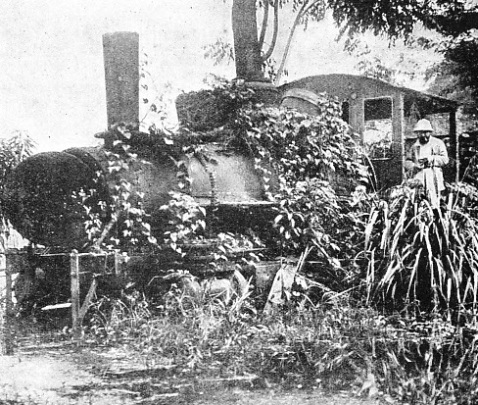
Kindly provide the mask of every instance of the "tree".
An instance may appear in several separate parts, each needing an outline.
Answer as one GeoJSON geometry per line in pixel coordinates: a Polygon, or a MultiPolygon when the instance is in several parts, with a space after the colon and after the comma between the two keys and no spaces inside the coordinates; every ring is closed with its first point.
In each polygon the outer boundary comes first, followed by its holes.
{"type": "Polygon", "coordinates": [[[261,48],[259,41],[257,30],[256,0],[234,0],[232,8],[232,24],[234,39],[234,43],[236,67],[236,74],[238,78],[245,79],[246,81],[263,80],[261,48]]]}
{"type": "Polygon", "coordinates": [[[475,128],[478,114],[478,67],[476,63],[478,56],[478,6],[471,1],[460,0],[453,3],[446,1],[439,2],[441,7],[437,8],[434,18],[424,18],[424,25],[430,29],[434,29],[444,36],[443,40],[433,43],[424,42],[425,46],[433,47],[444,56],[444,60],[430,69],[429,75],[435,78],[429,90],[437,94],[459,101],[464,107],[464,113],[471,119],[475,121],[475,128]]]}
{"type": "Polygon", "coordinates": [[[427,9],[420,1],[408,0],[394,0],[388,1],[376,0],[366,1],[332,0],[233,0],[232,15],[236,69],[237,78],[248,81],[259,80],[264,80],[263,64],[271,54],[275,46],[279,24],[279,10],[290,3],[297,16],[289,33],[289,37],[278,73],[279,79],[283,70],[293,36],[297,26],[310,20],[318,21],[322,19],[326,10],[332,10],[335,21],[341,30],[341,34],[353,35],[371,28],[375,34],[384,34],[393,39],[401,35],[408,36],[412,31],[415,23],[423,19],[427,9]],[[274,9],[273,30],[271,44],[267,50],[263,50],[265,34],[268,26],[269,12],[270,7],[274,9]],[[263,8],[263,19],[261,28],[259,33],[256,13],[258,8],[263,8]]]}
{"type": "Polygon", "coordinates": [[[444,55],[444,61],[435,67],[431,73],[436,73],[435,86],[441,89],[439,94],[465,102],[478,102],[478,67],[476,63],[478,56],[478,37],[470,32],[466,32],[454,38],[449,37],[439,45],[439,51],[444,55]]]}

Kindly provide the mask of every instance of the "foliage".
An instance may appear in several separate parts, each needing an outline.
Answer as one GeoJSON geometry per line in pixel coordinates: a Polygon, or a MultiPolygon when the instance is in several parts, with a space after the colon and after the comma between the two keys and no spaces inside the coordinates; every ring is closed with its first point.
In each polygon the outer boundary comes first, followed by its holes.
{"type": "Polygon", "coordinates": [[[112,205],[113,221],[119,220],[114,216],[121,216],[121,224],[116,231],[133,246],[147,245],[156,243],[156,239],[151,233],[151,226],[148,221],[148,215],[144,209],[142,201],[144,192],[138,190],[135,186],[128,178],[123,175],[125,171],[130,170],[137,160],[137,155],[129,152],[129,146],[123,143],[118,143],[125,153],[121,154],[105,151],[110,184],[113,184],[112,205]]]}
{"type": "MultiPolygon", "coordinates": [[[[354,142],[349,126],[341,119],[341,106],[339,102],[323,95],[318,104],[318,115],[313,117],[285,109],[265,108],[254,103],[256,97],[239,84],[222,86],[211,91],[211,96],[233,100],[234,105],[230,110],[229,118],[218,134],[221,143],[251,157],[255,163],[255,168],[261,180],[265,198],[278,204],[273,222],[264,226],[257,236],[280,255],[298,254],[309,246],[313,246],[324,273],[329,273],[336,281],[350,275],[344,267],[354,261],[353,257],[359,252],[360,233],[363,228],[362,214],[350,192],[358,185],[367,181],[367,172],[359,162],[361,152],[354,142]],[[275,229],[277,233],[270,233],[270,226],[275,229]]],[[[201,143],[212,140],[206,133],[204,137],[187,138],[190,145],[186,150],[189,156],[201,159],[201,143]]]]}
{"type": "Polygon", "coordinates": [[[339,25],[342,25],[342,32],[348,31],[349,36],[359,32],[363,32],[368,29],[372,29],[375,35],[384,34],[391,38],[396,38],[403,35],[408,35],[412,32],[414,25],[422,15],[422,11],[427,7],[416,1],[404,0],[396,0],[385,3],[376,1],[366,3],[360,2],[352,2],[341,0],[329,0],[329,6],[333,11],[334,18],[339,25]]]}
{"type": "Polygon", "coordinates": [[[360,72],[363,76],[368,77],[375,79],[384,81],[389,83],[393,83],[393,77],[394,73],[391,68],[387,67],[383,62],[380,57],[376,56],[372,60],[368,59],[364,59],[358,62],[357,66],[360,72]]]}
{"type": "Polygon", "coordinates": [[[170,217],[169,224],[171,230],[165,230],[163,233],[165,237],[165,242],[173,250],[183,256],[186,254],[182,249],[181,244],[194,240],[201,240],[200,235],[206,230],[206,210],[195,201],[194,198],[184,193],[171,192],[171,198],[167,205],[162,206],[160,210],[167,211],[170,217]]]}
{"type": "Polygon", "coordinates": [[[165,297],[164,303],[156,307],[137,294],[125,295],[121,301],[104,300],[98,303],[86,331],[86,341],[125,347],[151,367],[153,379],[156,365],[168,365],[172,378],[210,378],[254,375],[285,388],[301,385],[305,388],[320,387],[327,390],[352,389],[356,394],[387,395],[408,403],[447,403],[470,404],[476,401],[477,392],[476,365],[478,354],[473,336],[477,329],[468,324],[458,326],[437,315],[421,320],[397,315],[386,317],[369,308],[358,307],[349,303],[346,295],[331,294],[316,306],[304,305],[308,300],[303,296],[296,308],[289,307],[287,311],[262,314],[249,305],[247,295],[239,296],[228,306],[203,294],[192,296],[173,288],[165,297]]]}
{"type": "Polygon", "coordinates": [[[476,366],[478,357],[476,345],[472,336],[475,329],[466,324],[462,326],[457,326],[435,312],[434,314],[421,314],[422,318],[398,316],[390,317],[382,317],[376,326],[381,325],[381,332],[376,333],[373,342],[373,370],[376,379],[380,384],[385,392],[402,401],[413,404],[431,404],[435,403],[454,404],[470,404],[476,402],[477,394],[476,366]]]}
{"type": "Polygon", "coordinates": [[[349,261],[357,251],[354,246],[360,233],[361,219],[350,192],[362,181],[366,181],[367,172],[359,162],[360,152],[353,140],[348,125],[341,120],[341,108],[339,103],[324,96],[318,105],[319,113],[315,118],[289,110],[271,109],[246,109],[240,113],[234,131],[237,143],[255,159],[256,170],[261,174],[265,196],[278,203],[273,226],[277,233],[266,238],[281,256],[297,255],[309,246],[314,246],[316,255],[323,266],[322,272],[329,272],[340,278],[345,273],[339,260],[349,261]]]}
{"type": "Polygon", "coordinates": [[[215,66],[225,61],[228,64],[234,60],[234,52],[231,44],[224,41],[224,39],[217,39],[215,43],[205,46],[203,46],[204,56],[205,59],[212,59],[215,66]]]}
{"type": "MultiPolygon", "coordinates": [[[[238,77],[246,80],[260,76],[262,72],[254,72],[261,67],[256,61],[268,59],[271,52],[271,46],[267,51],[262,49],[264,42],[264,34],[268,21],[268,10],[270,6],[274,6],[274,30],[272,38],[272,48],[275,43],[279,22],[278,16],[279,10],[290,4],[296,15],[295,21],[289,29],[290,35],[278,72],[278,77],[281,77],[295,30],[299,24],[307,25],[309,21],[319,21],[324,17],[326,10],[331,10],[336,24],[340,27],[341,35],[347,34],[351,37],[367,30],[372,30],[375,35],[385,35],[393,40],[402,36],[407,37],[411,34],[416,23],[430,19],[430,15],[434,15],[443,7],[436,7],[434,2],[425,3],[411,0],[397,0],[386,2],[377,1],[361,2],[352,2],[345,0],[283,0],[258,2],[258,5],[264,7],[264,18],[259,38],[256,33],[258,32],[255,13],[256,1],[252,0],[243,1],[235,0],[233,4],[233,16],[234,46],[236,50],[236,69],[238,77]],[[241,26],[240,22],[245,19],[255,22],[241,26]]],[[[451,1],[444,1],[445,5],[452,5],[451,1]]]]}
{"type": "Polygon", "coordinates": [[[477,297],[478,241],[476,237],[478,222],[475,214],[476,194],[470,186],[458,185],[449,193],[447,206],[433,209],[417,189],[411,189],[406,186],[399,187],[393,191],[389,201],[380,201],[371,211],[366,231],[365,252],[368,257],[367,283],[370,298],[374,297],[387,306],[401,309],[405,305],[416,305],[423,310],[447,310],[455,319],[457,314],[468,316],[476,313],[478,302],[477,297]]]}
{"type": "Polygon", "coordinates": [[[476,85],[478,78],[478,70],[476,69],[476,65],[470,62],[477,59],[478,53],[478,36],[470,34],[465,34],[448,42],[446,47],[443,47],[443,54],[450,67],[450,73],[459,78],[459,84],[461,88],[470,88],[475,100],[478,98],[478,88],[476,85]]]}
{"type": "Polygon", "coordinates": [[[0,159],[1,165],[0,183],[3,187],[6,177],[15,166],[26,158],[32,155],[35,145],[29,135],[17,130],[8,138],[2,138],[0,141],[0,159]]]}
{"type": "MultiPolygon", "coordinates": [[[[257,2],[264,10],[264,19],[261,33],[268,25],[268,7],[273,6],[276,13],[290,3],[296,15],[296,20],[289,29],[290,35],[278,71],[272,80],[279,80],[282,75],[294,32],[298,24],[306,24],[310,21],[321,21],[326,10],[331,10],[342,35],[348,34],[347,45],[360,33],[370,30],[377,36],[382,35],[394,40],[403,37],[410,43],[415,43],[428,48],[432,47],[443,53],[446,60],[438,65],[437,77],[441,78],[444,72],[451,73],[457,80],[459,88],[465,91],[469,89],[476,99],[476,67],[474,63],[477,45],[476,36],[478,9],[474,2],[447,0],[425,2],[410,0],[396,0],[387,2],[375,1],[364,2],[337,0],[284,0],[257,2]],[[420,23],[430,30],[437,30],[444,37],[438,41],[431,41],[425,38],[414,39],[413,30],[420,23]]],[[[236,60],[236,68],[238,63],[242,66],[237,73],[240,78],[257,77],[260,72],[243,72],[244,69],[258,69],[262,65],[250,63],[252,59],[256,60],[265,54],[270,56],[270,51],[262,50],[264,36],[249,35],[246,28],[235,33],[234,43],[237,49],[247,48],[249,52],[243,52],[238,56],[249,60],[249,64],[241,60],[236,60]]],[[[377,75],[388,80],[392,79],[397,67],[387,65],[377,58],[373,60],[364,60],[360,69],[368,75],[377,75]]],[[[244,18],[254,0],[247,1],[234,1],[235,6],[243,8],[236,19],[244,18]]],[[[451,83],[444,92],[456,92],[457,86],[451,83]]],[[[278,28],[278,19],[274,18],[274,37],[278,28]]],[[[257,27],[249,26],[249,31],[258,32],[257,27]]],[[[402,60],[399,66],[403,66],[402,60]]]]}
{"type": "Polygon", "coordinates": [[[472,185],[476,188],[478,188],[478,145],[475,139],[463,139],[463,144],[468,145],[468,156],[464,154],[462,161],[467,164],[464,170],[463,169],[462,180],[463,182],[472,185]]]}
{"type": "MultiPolygon", "coordinates": [[[[203,290],[196,295],[190,295],[173,286],[170,292],[166,294],[162,305],[154,307],[143,297],[135,293],[124,296],[122,300],[113,300],[105,299],[98,303],[90,322],[90,336],[98,341],[110,344],[129,344],[146,357],[148,364],[163,360],[170,363],[187,373],[205,369],[213,357],[213,353],[217,355],[222,350],[226,351],[232,345],[236,349],[242,338],[237,335],[246,333],[245,319],[249,319],[252,309],[246,301],[247,295],[237,297],[229,307],[203,290]]],[[[231,364],[224,364],[225,368],[234,367],[233,362],[240,359],[236,356],[230,359],[231,364]]]]}
{"type": "MultiPolygon", "coordinates": [[[[156,239],[152,233],[150,222],[150,214],[146,212],[143,203],[144,192],[138,188],[138,179],[133,175],[138,163],[145,165],[152,164],[139,157],[132,145],[127,142],[132,139],[135,129],[132,125],[117,124],[108,135],[116,138],[107,140],[113,147],[102,151],[106,168],[105,173],[98,172],[94,181],[95,185],[107,181],[110,193],[107,197],[99,195],[97,187],[86,190],[80,190],[73,197],[86,213],[85,230],[88,237],[88,248],[119,249],[126,251],[135,251],[154,248],[157,244],[156,239]]],[[[156,148],[167,139],[167,134],[156,144],[156,148]]],[[[150,136],[160,137],[153,127],[150,136]]]]}
{"type": "Polygon", "coordinates": [[[478,73],[476,65],[471,62],[476,59],[476,55],[478,51],[478,44],[476,32],[478,25],[478,8],[474,2],[460,1],[444,1],[438,3],[430,11],[429,15],[423,19],[426,28],[435,29],[444,36],[440,41],[425,41],[423,46],[432,47],[444,55],[444,61],[433,68],[431,73],[435,75],[436,87],[440,91],[440,95],[449,96],[455,99],[469,104],[472,97],[476,115],[476,99],[478,95],[477,78],[478,73]]]}
{"type": "MultiPolygon", "coordinates": [[[[213,100],[222,100],[221,104],[228,116],[220,130],[194,134],[185,129],[175,139],[176,145],[182,145],[183,157],[176,162],[179,182],[179,190],[187,194],[191,180],[187,172],[185,162],[193,157],[204,163],[207,170],[209,157],[202,147],[204,143],[213,141],[220,142],[226,147],[248,156],[254,161],[256,171],[261,180],[265,198],[277,203],[276,215],[258,231],[242,230],[253,235],[254,241],[248,236],[236,234],[234,239],[248,241],[245,245],[258,246],[264,243],[281,255],[298,254],[308,246],[314,246],[322,264],[339,279],[346,273],[339,261],[352,262],[352,258],[358,251],[357,241],[363,221],[350,193],[360,181],[366,181],[367,171],[358,163],[360,152],[353,140],[349,127],[341,118],[341,104],[337,101],[323,96],[318,105],[319,113],[314,117],[283,109],[265,108],[255,103],[255,94],[239,83],[231,85],[223,85],[207,92],[213,100]],[[270,233],[272,227],[278,233],[270,233]]],[[[218,219],[203,211],[199,205],[186,195],[173,192],[171,201],[162,209],[169,216],[168,225],[173,227],[166,231],[166,243],[178,252],[183,253],[178,245],[179,239],[184,244],[201,242],[201,238],[217,239],[223,231],[215,225],[218,219]]],[[[231,250],[228,243],[221,243],[219,249],[226,257],[231,250]]],[[[211,183],[215,179],[211,171],[211,183]]]]}
{"type": "Polygon", "coordinates": [[[465,34],[457,38],[447,38],[439,43],[434,45],[438,51],[443,55],[444,60],[431,66],[427,71],[427,75],[431,81],[428,91],[457,101],[461,104],[464,113],[475,122],[467,122],[468,127],[464,130],[476,130],[477,104],[478,87],[476,85],[476,80],[478,73],[475,65],[469,62],[476,57],[478,50],[478,43],[477,38],[472,35],[465,34]]]}
{"type": "Polygon", "coordinates": [[[290,186],[297,181],[302,181],[313,178],[329,181],[335,174],[357,178],[360,173],[360,166],[356,159],[359,153],[352,138],[348,125],[341,118],[341,107],[339,102],[324,96],[318,105],[319,113],[314,118],[290,110],[270,109],[244,110],[240,115],[235,129],[235,135],[243,144],[243,148],[254,156],[257,166],[262,166],[265,171],[267,164],[275,169],[285,185],[290,186]]]}
{"type": "MultiPolygon", "coordinates": [[[[192,296],[173,288],[165,297],[164,304],[155,309],[143,298],[135,294],[126,296],[120,301],[107,301],[99,302],[90,323],[87,336],[103,343],[118,345],[127,344],[145,358],[148,364],[169,363],[182,374],[200,374],[225,377],[253,373],[258,373],[279,382],[283,377],[290,383],[303,381],[300,373],[304,372],[311,381],[323,374],[330,373],[327,383],[340,384],[332,378],[347,368],[347,349],[352,347],[340,340],[356,326],[349,323],[356,315],[363,321],[370,318],[337,308],[328,315],[324,311],[299,312],[287,322],[279,316],[261,316],[249,303],[247,294],[238,297],[228,306],[204,293],[192,296]],[[329,350],[332,346],[336,348],[333,353],[329,350]],[[317,328],[317,323],[323,327],[317,328]]],[[[369,329],[361,325],[359,329],[364,333],[369,329]]],[[[342,374],[341,382],[347,384],[346,377],[342,374]]],[[[349,336],[359,336],[357,332],[349,336]]],[[[348,376],[348,384],[353,378],[348,376]]]]}
{"type": "MultiPolygon", "coordinates": [[[[20,131],[16,131],[8,138],[4,138],[0,139],[0,194],[4,195],[4,188],[7,177],[12,170],[22,161],[33,154],[35,145],[32,139],[26,134],[20,131]]],[[[11,230],[7,220],[6,220],[2,206],[0,204],[1,238],[1,244],[4,249],[6,240],[6,234],[11,230]]]]}
{"type": "Polygon", "coordinates": [[[210,131],[235,121],[236,114],[243,106],[252,100],[254,94],[252,90],[247,87],[223,82],[216,86],[212,89],[180,95],[177,100],[178,112],[178,116],[183,128],[180,134],[184,135],[187,130],[199,132],[202,131],[210,131]]]}
{"type": "MultiPolygon", "coordinates": [[[[456,35],[476,27],[476,15],[477,9],[473,2],[446,0],[423,2],[412,0],[395,0],[387,2],[374,1],[368,2],[352,2],[344,0],[329,0],[325,2],[327,8],[333,11],[334,19],[341,28],[342,33],[346,33],[352,37],[357,33],[372,30],[375,35],[384,35],[392,39],[411,35],[416,24],[423,23],[427,28],[436,29],[442,33],[456,35]]],[[[321,1],[294,0],[295,11],[305,3],[321,3],[321,1]]],[[[309,11],[310,17],[320,17],[322,13],[321,9],[310,7],[309,11]]]]}

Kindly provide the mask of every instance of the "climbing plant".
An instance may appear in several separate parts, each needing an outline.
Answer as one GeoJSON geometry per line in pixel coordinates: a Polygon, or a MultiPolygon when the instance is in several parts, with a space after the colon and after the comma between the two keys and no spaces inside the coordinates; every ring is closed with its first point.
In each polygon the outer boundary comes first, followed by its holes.
{"type": "MultiPolygon", "coordinates": [[[[250,248],[267,246],[276,255],[298,255],[307,248],[313,247],[316,260],[337,282],[347,276],[346,268],[353,260],[358,248],[357,240],[362,226],[361,215],[352,197],[354,188],[366,181],[366,171],[360,163],[360,152],[354,141],[350,128],[341,118],[341,104],[323,95],[317,106],[317,115],[312,117],[288,109],[268,108],[258,103],[254,92],[239,83],[232,83],[204,92],[215,106],[220,104],[227,110],[218,128],[205,127],[201,132],[186,122],[195,114],[191,110],[180,130],[174,134],[152,129],[149,134],[140,133],[134,128],[116,127],[113,134],[109,134],[108,174],[114,181],[116,195],[111,209],[114,222],[120,210],[124,221],[120,233],[139,248],[144,244],[140,241],[154,242],[155,248],[169,249],[183,257],[188,254],[187,245],[202,243],[207,239],[216,249],[217,258],[227,259],[232,250],[242,246],[250,248]],[[261,183],[264,199],[274,204],[265,215],[256,216],[261,225],[253,229],[242,229],[231,232],[216,214],[218,205],[215,180],[215,158],[209,154],[205,145],[212,142],[220,143],[225,150],[247,156],[251,159],[261,183]],[[125,171],[138,159],[159,158],[174,162],[177,173],[177,184],[172,191],[170,200],[160,209],[164,220],[155,234],[147,224],[148,214],[141,204],[141,197],[124,178],[125,171]],[[191,180],[187,163],[195,158],[208,174],[211,187],[210,205],[207,210],[191,197],[191,180]]],[[[102,230],[94,236],[101,239],[102,230]]]]}
{"type": "MultiPolygon", "coordinates": [[[[20,131],[14,131],[9,138],[0,138],[0,195],[4,195],[4,190],[6,179],[14,167],[15,167],[22,161],[33,154],[35,146],[35,143],[27,133],[20,131]]],[[[4,204],[0,204],[0,221],[1,243],[2,249],[5,248],[6,238],[11,228],[5,216],[2,205],[4,204]]]]}
{"type": "Polygon", "coordinates": [[[275,231],[270,241],[281,255],[297,255],[309,247],[313,247],[324,276],[326,272],[338,282],[346,276],[354,254],[358,252],[358,241],[362,225],[361,213],[354,202],[353,193],[357,186],[367,181],[367,172],[360,162],[360,151],[354,140],[350,128],[341,118],[341,107],[338,101],[322,95],[317,107],[317,116],[310,116],[286,109],[248,108],[241,111],[234,127],[236,136],[243,149],[249,152],[254,158],[256,169],[262,177],[264,192],[268,199],[277,202],[276,215],[271,226],[275,231]]]}
{"type": "MultiPolygon", "coordinates": [[[[213,141],[218,142],[251,158],[262,185],[264,198],[275,203],[274,213],[254,236],[281,256],[298,255],[310,246],[314,247],[317,261],[325,272],[338,283],[346,277],[350,278],[349,269],[354,266],[354,256],[360,252],[359,240],[364,228],[363,213],[353,192],[356,186],[367,182],[367,172],[360,162],[361,151],[354,141],[354,136],[349,127],[341,118],[341,104],[323,94],[317,106],[317,116],[310,116],[286,109],[265,107],[257,102],[254,93],[249,89],[236,83],[231,85],[223,85],[203,94],[211,97],[212,103],[220,100],[227,108],[227,118],[222,119],[220,129],[197,132],[183,131],[174,141],[187,146],[187,150],[201,162],[207,160],[201,149],[202,144],[213,141]]],[[[214,201],[214,177],[211,181],[214,201]]]]}

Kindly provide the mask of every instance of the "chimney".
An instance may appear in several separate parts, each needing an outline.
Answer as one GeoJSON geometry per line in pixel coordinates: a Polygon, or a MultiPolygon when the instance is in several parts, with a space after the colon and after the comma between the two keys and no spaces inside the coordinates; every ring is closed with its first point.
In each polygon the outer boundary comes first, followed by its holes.
{"type": "Polygon", "coordinates": [[[130,123],[139,123],[139,37],[138,33],[130,32],[117,32],[115,33],[108,33],[103,35],[103,43],[105,71],[107,111],[108,129],[115,123],[121,122],[130,123]]]}

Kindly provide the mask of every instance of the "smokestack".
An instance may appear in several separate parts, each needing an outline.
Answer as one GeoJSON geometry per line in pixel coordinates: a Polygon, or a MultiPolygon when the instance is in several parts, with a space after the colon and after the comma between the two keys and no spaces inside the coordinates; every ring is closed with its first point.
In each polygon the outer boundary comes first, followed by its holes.
{"type": "Polygon", "coordinates": [[[107,111],[108,129],[115,123],[119,122],[134,123],[139,123],[139,37],[138,33],[130,32],[117,32],[115,33],[108,33],[103,35],[103,44],[105,69],[106,91],[107,111]]]}

